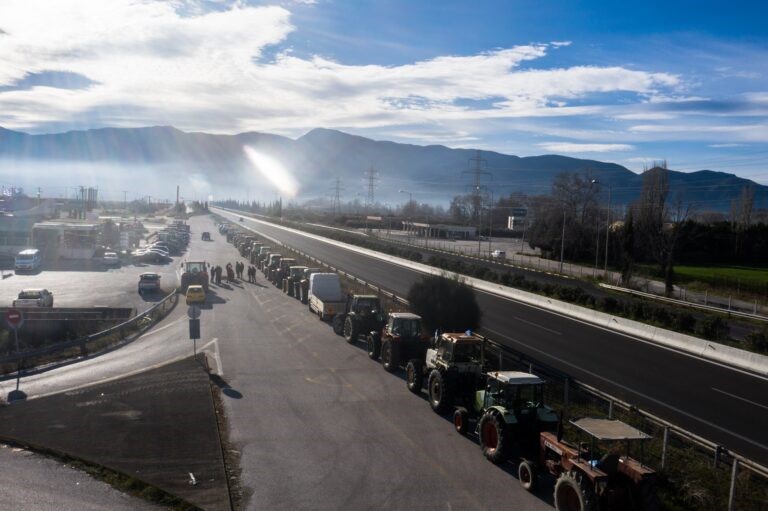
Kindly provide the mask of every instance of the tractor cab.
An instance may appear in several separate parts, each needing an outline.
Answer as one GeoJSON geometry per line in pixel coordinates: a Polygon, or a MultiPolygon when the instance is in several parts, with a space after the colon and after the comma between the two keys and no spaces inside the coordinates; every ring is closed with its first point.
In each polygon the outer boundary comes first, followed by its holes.
{"type": "Polygon", "coordinates": [[[366,315],[371,314],[375,315],[381,312],[381,304],[379,298],[374,295],[353,295],[349,294],[347,300],[347,314],[353,313],[366,315]]]}
{"type": "Polygon", "coordinates": [[[484,365],[484,342],[483,338],[474,334],[458,333],[443,333],[433,342],[433,346],[427,352],[427,364],[428,368],[452,369],[462,372],[481,373],[484,365]]]}
{"type": "Polygon", "coordinates": [[[206,262],[187,262],[182,263],[183,271],[181,278],[181,291],[185,294],[189,285],[202,285],[206,293],[208,290],[209,278],[206,262]]]}
{"type": "Polygon", "coordinates": [[[416,338],[421,338],[422,334],[422,318],[414,314],[393,313],[388,320],[386,328],[389,335],[393,337],[397,337],[409,339],[416,338]]]}

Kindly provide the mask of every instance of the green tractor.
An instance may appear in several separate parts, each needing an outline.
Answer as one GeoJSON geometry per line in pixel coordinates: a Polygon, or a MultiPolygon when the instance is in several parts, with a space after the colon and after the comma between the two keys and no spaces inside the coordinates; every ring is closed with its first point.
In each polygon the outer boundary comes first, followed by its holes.
{"type": "Polygon", "coordinates": [[[355,295],[349,294],[347,298],[345,313],[334,316],[333,323],[334,332],[345,337],[348,343],[353,343],[358,340],[361,336],[367,336],[373,331],[380,331],[384,325],[386,320],[386,316],[383,312],[380,300],[376,295],[355,295]]]}
{"type": "Polygon", "coordinates": [[[476,430],[484,456],[494,463],[501,464],[514,456],[519,458],[530,459],[534,457],[539,441],[539,436],[542,431],[557,431],[559,419],[558,414],[543,403],[544,383],[539,377],[532,374],[514,371],[494,371],[485,374],[485,389],[476,391],[473,405],[470,409],[463,407],[456,408],[454,415],[454,428],[461,434],[468,434],[470,420],[476,420],[476,430]]]}

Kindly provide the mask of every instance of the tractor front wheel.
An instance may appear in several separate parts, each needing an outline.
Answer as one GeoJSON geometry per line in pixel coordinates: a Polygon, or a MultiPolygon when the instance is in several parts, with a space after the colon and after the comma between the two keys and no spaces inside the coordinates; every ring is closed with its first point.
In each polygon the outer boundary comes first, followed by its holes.
{"type": "Polygon", "coordinates": [[[420,393],[423,385],[423,374],[421,368],[421,363],[416,359],[410,359],[406,366],[406,374],[407,386],[410,391],[417,394],[420,393]]]}
{"type": "Polygon", "coordinates": [[[399,362],[398,346],[394,344],[391,340],[386,340],[382,343],[381,350],[381,360],[383,368],[388,372],[393,372],[397,369],[399,362]]]}
{"type": "Polygon", "coordinates": [[[369,358],[373,360],[378,360],[380,356],[380,351],[381,349],[379,337],[375,335],[369,335],[367,338],[367,349],[369,358]]]}
{"type": "Polygon", "coordinates": [[[535,491],[536,485],[536,472],[532,463],[527,460],[521,460],[518,466],[518,478],[520,483],[525,490],[529,492],[535,491]]]}
{"type": "Polygon", "coordinates": [[[334,333],[338,335],[343,335],[345,325],[343,321],[344,318],[340,315],[338,315],[334,317],[333,322],[332,324],[334,333]]]}
{"type": "Polygon", "coordinates": [[[509,445],[512,440],[511,435],[507,428],[506,424],[498,413],[486,413],[481,418],[478,425],[480,434],[480,443],[484,456],[490,461],[496,464],[500,464],[508,460],[509,456],[509,445]]]}
{"type": "Polygon", "coordinates": [[[352,344],[358,339],[359,333],[358,323],[354,321],[351,316],[347,316],[344,323],[343,328],[343,335],[348,343],[352,344]]]}
{"type": "Polygon", "coordinates": [[[457,432],[462,435],[466,435],[468,431],[469,414],[465,408],[461,407],[456,409],[453,417],[454,427],[457,432]]]}
{"type": "Polygon", "coordinates": [[[453,402],[448,382],[442,373],[438,369],[433,369],[430,374],[428,381],[429,402],[432,409],[437,413],[442,414],[446,412],[449,407],[453,402]]]}
{"type": "Polygon", "coordinates": [[[585,481],[581,473],[574,471],[571,471],[562,473],[556,482],[554,492],[554,503],[556,511],[593,511],[595,508],[595,496],[593,491],[588,485],[588,481],[585,481]]]}

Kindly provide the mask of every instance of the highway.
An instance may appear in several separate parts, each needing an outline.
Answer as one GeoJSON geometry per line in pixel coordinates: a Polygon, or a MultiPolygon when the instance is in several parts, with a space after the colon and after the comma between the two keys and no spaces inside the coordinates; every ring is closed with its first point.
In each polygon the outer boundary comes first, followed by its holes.
{"type": "MultiPolygon", "coordinates": [[[[642,340],[495,295],[478,292],[478,301],[484,314],[482,332],[495,340],[613,395],[621,398],[732,450],[762,463],[768,462],[768,379],[682,353],[642,340]]],[[[402,296],[406,295],[411,284],[421,278],[421,273],[396,264],[352,251],[331,240],[322,240],[244,215],[244,225],[402,296]]],[[[241,215],[215,210],[236,223],[241,215]]]]}

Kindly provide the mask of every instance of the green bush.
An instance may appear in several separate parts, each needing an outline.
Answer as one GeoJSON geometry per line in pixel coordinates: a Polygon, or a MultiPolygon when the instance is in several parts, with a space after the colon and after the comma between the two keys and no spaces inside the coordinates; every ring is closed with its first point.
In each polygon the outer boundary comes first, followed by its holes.
{"type": "Polygon", "coordinates": [[[748,333],[745,337],[745,342],[749,349],[756,352],[761,353],[768,353],[768,335],[764,329],[759,331],[755,331],[748,333]]]}
{"type": "Polygon", "coordinates": [[[425,326],[429,332],[436,330],[463,332],[468,329],[473,330],[477,329],[480,325],[482,313],[476,301],[474,290],[459,280],[448,278],[444,276],[427,276],[411,286],[407,298],[414,312],[422,317],[425,326]]]}
{"type": "Polygon", "coordinates": [[[620,309],[618,300],[612,297],[603,297],[599,303],[599,309],[607,313],[617,313],[620,309]]]}
{"type": "Polygon", "coordinates": [[[700,322],[697,328],[696,333],[702,337],[714,341],[723,339],[727,336],[728,330],[728,323],[721,318],[716,316],[714,317],[709,317],[700,322]]]}
{"type": "Polygon", "coordinates": [[[685,332],[694,332],[696,327],[696,319],[691,313],[687,312],[680,312],[675,315],[674,325],[676,329],[685,332]]]}

